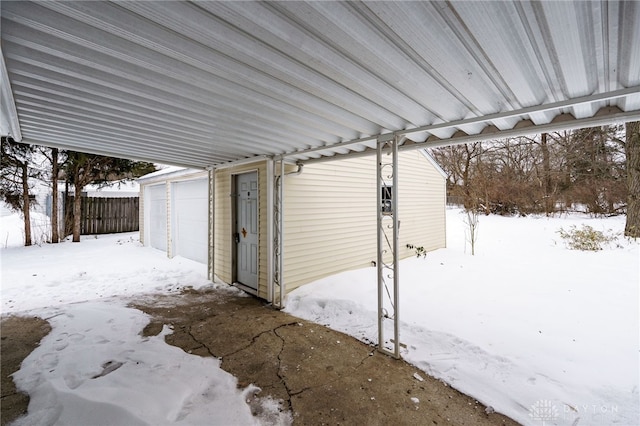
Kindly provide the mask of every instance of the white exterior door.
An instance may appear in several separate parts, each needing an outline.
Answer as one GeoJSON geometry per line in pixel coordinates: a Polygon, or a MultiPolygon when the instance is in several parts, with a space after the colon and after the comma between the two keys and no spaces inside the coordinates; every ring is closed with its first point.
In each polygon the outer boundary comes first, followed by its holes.
{"type": "Polygon", "coordinates": [[[257,290],[258,280],[258,182],[258,176],[257,171],[236,176],[236,190],[237,194],[236,215],[236,227],[235,234],[237,255],[236,253],[237,263],[236,277],[238,282],[249,287],[257,290]]]}
{"type": "Polygon", "coordinates": [[[207,263],[208,245],[208,184],[206,179],[199,179],[190,181],[179,182],[173,183],[173,204],[172,215],[173,227],[172,232],[173,254],[178,255],[202,263],[207,263]]]}
{"type": "Polygon", "coordinates": [[[167,207],[166,184],[151,186],[147,188],[147,197],[149,204],[149,219],[148,240],[150,246],[164,251],[167,251],[167,207]]]}

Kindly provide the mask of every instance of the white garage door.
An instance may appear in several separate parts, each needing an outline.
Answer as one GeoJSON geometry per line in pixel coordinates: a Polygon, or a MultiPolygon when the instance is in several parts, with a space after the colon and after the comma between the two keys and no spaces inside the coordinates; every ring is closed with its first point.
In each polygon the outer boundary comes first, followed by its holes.
{"type": "Polygon", "coordinates": [[[207,264],[208,243],[208,188],[207,179],[200,179],[191,181],[180,182],[173,184],[173,210],[172,208],[174,254],[179,255],[203,263],[207,264]]]}
{"type": "Polygon", "coordinates": [[[166,187],[163,183],[162,185],[151,186],[147,188],[147,191],[149,203],[149,222],[148,237],[149,245],[160,250],[166,251],[167,247],[167,210],[166,187]]]}

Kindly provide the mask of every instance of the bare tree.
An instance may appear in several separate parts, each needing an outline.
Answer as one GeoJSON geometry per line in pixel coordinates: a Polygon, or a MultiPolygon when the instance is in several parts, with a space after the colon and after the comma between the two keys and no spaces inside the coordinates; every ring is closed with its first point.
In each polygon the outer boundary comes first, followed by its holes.
{"type": "Polygon", "coordinates": [[[55,244],[59,242],[60,238],[59,237],[58,210],[58,189],[59,167],[58,161],[59,153],[58,148],[52,148],[51,151],[52,177],[51,175],[52,183],[52,192],[51,223],[52,233],[51,242],[55,244]]]}
{"type": "Polygon", "coordinates": [[[465,232],[466,236],[466,240],[470,242],[471,248],[471,254],[475,256],[475,249],[478,235],[479,221],[479,215],[477,209],[468,209],[464,212],[466,213],[465,224],[468,226],[465,232]]]}
{"type": "Polygon", "coordinates": [[[626,201],[624,142],[618,138],[618,126],[604,126],[602,127],[587,128],[565,133],[557,141],[562,147],[563,167],[564,175],[561,195],[567,205],[577,204],[585,207],[587,212],[599,215],[620,213],[626,201]]]}
{"type": "Polygon", "coordinates": [[[552,181],[551,172],[550,153],[547,141],[547,133],[542,133],[540,139],[540,147],[542,154],[543,175],[542,179],[544,191],[544,207],[545,213],[548,217],[554,211],[555,205],[555,201],[552,195],[552,181]]]}
{"type": "Polygon", "coordinates": [[[60,240],[60,228],[58,211],[59,209],[59,195],[58,186],[60,175],[60,158],[65,156],[65,151],[60,152],[58,148],[52,148],[42,146],[38,147],[39,151],[48,161],[50,168],[48,172],[43,174],[43,180],[50,180],[51,190],[51,214],[50,218],[51,230],[51,238],[49,242],[54,243],[58,243],[60,240]]]}
{"type": "Polygon", "coordinates": [[[624,141],[620,126],[603,126],[577,130],[538,135],[533,137],[521,137],[433,149],[431,153],[447,173],[447,185],[448,195],[462,199],[465,209],[480,208],[487,214],[494,213],[506,215],[538,213],[553,214],[557,209],[578,208],[597,215],[621,214],[625,209],[627,196],[624,141]]]}
{"type": "Polygon", "coordinates": [[[447,188],[450,195],[454,197],[460,197],[465,208],[470,208],[477,205],[476,191],[474,187],[474,175],[475,165],[482,154],[482,145],[479,143],[459,145],[438,148],[431,151],[434,158],[443,168],[447,174],[447,188]]]}
{"type": "Polygon", "coordinates": [[[510,138],[491,142],[491,149],[484,150],[487,154],[482,157],[481,169],[479,174],[482,178],[480,184],[486,187],[484,201],[487,206],[488,212],[511,215],[519,213],[526,214],[539,211],[542,197],[541,187],[537,184],[538,156],[535,143],[527,138],[510,138]]]}
{"type": "Polygon", "coordinates": [[[60,165],[59,163],[60,153],[58,148],[49,148],[50,156],[47,156],[51,165],[51,185],[52,191],[51,214],[51,226],[52,230],[51,239],[51,243],[58,243],[60,240],[60,229],[58,212],[59,208],[59,196],[58,185],[60,174],[60,165]]]}
{"type": "Polygon", "coordinates": [[[640,121],[626,123],[626,143],[625,147],[626,153],[626,161],[627,183],[628,194],[627,199],[627,215],[625,229],[625,235],[634,238],[640,237],[640,121]]]}

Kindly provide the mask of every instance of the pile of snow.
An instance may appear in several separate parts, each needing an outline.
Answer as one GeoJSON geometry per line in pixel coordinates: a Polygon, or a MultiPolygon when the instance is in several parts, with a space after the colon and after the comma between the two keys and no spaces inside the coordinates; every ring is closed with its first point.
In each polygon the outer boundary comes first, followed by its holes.
{"type": "MultiPolygon", "coordinates": [[[[51,313],[50,322],[54,330],[25,360],[14,378],[20,389],[30,394],[32,399],[28,415],[16,421],[13,425],[54,424],[85,425],[98,424],[129,425],[149,425],[172,424],[200,425],[209,424],[241,425],[265,424],[254,417],[246,400],[261,389],[251,386],[243,391],[237,389],[237,379],[220,368],[220,360],[189,355],[180,349],[166,344],[163,338],[172,331],[166,327],[158,336],[143,338],[139,333],[148,322],[148,317],[139,311],[107,303],[90,302],[70,306],[51,313]]],[[[277,405],[271,415],[278,419],[277,405]]],[[[267,406],[274,408],[268,399],[267,406]]]]}
{"type": "MultiPolygon", "coordinates": [[[[14,212],[3,206],[0,218],[0,248],[23,246],[25,241],[24,219],[22,214],[14,212]]],[[[50,239],[51,231],[50,221],[49,217],[42,213],[30,211],[31,230],[32,244],[43,244],[50,239]]]]}
{"type": "MultiPolygon", "coordinates": [[[[517,218],[481,215],[475,256],[471,256],[465,232],[464,215],[458,210],[448,210],[447,215],[447,248],[430,253],[425,258],[404,260],[400,265],[400,341],[408,346],[402,353],[404,359],[498,411],[524,424],[595,425],[611,424],[640,425],[639,392],[639,244],[620,237],[616,243],[596,252],[569,251],[556,231],[586,224],[604,232],[622,233],[625,217],[597,219],[582,215],[554,218],[537,217],[517,218]]],[[[375,267],[339,274],[299,288],[288,296],[286,312],[329,326],[367,342],[377,342],[377,281],[375,267]]]]}
{"type": "Polygon", "coordinates": [[[164,342],[164,337],[172,331],[166,327],[158,336],[145,338],[140,334],[150,318],[139,310],[126,307],[127,298],[155,293],[171,293],[186,287],[200,288],[211,287],[240,294],[239,290],[206,280],[206,266],[180,257],[168,259],[163,252],[141,246],[137,232],[93,237],[82,237],[82,242],[2,249],[0,253],[2,260],[1,314],[35,315],[47,319],[53,330],[26,359],[14,377],[17,387],[31,396],[28,415],[18,420],[15,425],[52,424],[186,425],[223,424],[289,425],[292,421],[290,413],[284,411],[279,401],[253,396],[261,390],[252,385],[243,390],[238,390],[236,378],[220,369],[220,360],[191,355],[164,342]],[[254,418],[252,411],[261,413],[254,418]]]}

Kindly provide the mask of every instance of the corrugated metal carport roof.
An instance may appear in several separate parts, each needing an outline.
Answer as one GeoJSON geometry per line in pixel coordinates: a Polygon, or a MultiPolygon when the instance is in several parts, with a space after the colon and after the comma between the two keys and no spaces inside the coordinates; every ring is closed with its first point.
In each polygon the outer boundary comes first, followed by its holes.
{"type": "Polygon", "coordinates": [[[32,143],[194,167],[206,167],[258,155],[291,154],[292,159],[300,160],[364,150],[374,145],[376,135],[393,133],[407,135],[407,143],[441,144],[640,118],[640,3],[632,1],[457,2],[103,2],[34,2],[2,0],[2,53],[8,74],[3,70],[1,132],[32,143]]]}

